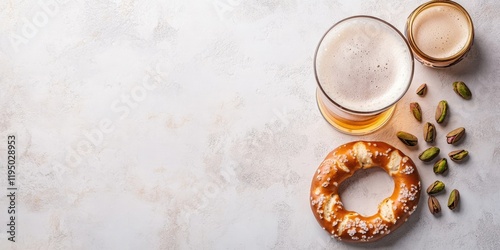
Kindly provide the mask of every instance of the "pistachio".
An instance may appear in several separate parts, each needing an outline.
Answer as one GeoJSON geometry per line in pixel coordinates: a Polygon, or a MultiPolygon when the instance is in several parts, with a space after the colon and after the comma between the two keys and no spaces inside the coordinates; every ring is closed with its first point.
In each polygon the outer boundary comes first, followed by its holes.
{"type": "Polygon", "coordinates": [[[464,82],[460,81],[453,83],[453,90],[460,96],[464,99],[469,100],[472,98],[472,94],[467,86],[464,82]]]}
{"type": "Polygon", "coordinates": [[[434,173],[439,174],[441,174],[448,170],[448,166],[446,158],[443,158],[439,160],[433,165],[433,169],[434,173]]]}
{"type": "Polygon", "coordinates": [[[431,161],[439,154],[440,150],[438,147],[433,147],[435,146],[431,147],[422,152],[419,156],[419,159],[425,162],[427,162],[431,161]]]}
{"type": "Polygon", "coordinates": [[[397,131],[397,137],[406,145],[410,146],[414,146],[418,144],[418,138],[415,136],[409,133],[403,131],[399,131],[398,133],[397,131]]]}
{"type": "Polygon", "coordinates": [[[426,94],[427,90],[427,86],[424,82],[424,84],[420,85],[418,89],[417,87],[416,94],[420,96],[424,96],[426,94]]]}
{"type": "Polygon", "coordinates": [[[448,111],[448,106],[447,101],[443,100],[438,103],[438,104],[435,115],[435,119],[437,123],[442,123],[445,119],[447,115],[448,111]]]}
{"type": "Polygon", "coordinates": [[[433,196],[431,194],[428,199],[428,206],[431,213],[434,214],[439,213],[441,211],[441,207],[438,200],[433,196]]]}
{"type": "Polygon", "coordinates": [[[427,122],[424,126],[424,140],[431,143],[435,140],[436,132],[435,126],[431,123],[427,122]]]}
{"type": "Polygon", "coordinates": [[[456,162],[460,162],[464,160],[468,155],[468,151],[461,149],[463,150],[456,150],[449,153],[448,155],[450,158],[452,160],[456,162]]]}
{"type": "Polygon", "coordinates": [[[417,102],[414,102],[410,103],[410,109],[414,116],[416,120],[421,121],[422,121],[422,111],[420,106],[417,102]]]}
{"type": "Polygon", "coordinates": [[[441,181],[437,180],[427,188],[427,193],[431,195],[434,194],[436,194],[444,190],[445,186],[445,184],[441,181]]]}
{"type": "Polygon", "coordinates": [[[459,202],[460,198],[459,190],[453,189],[450,194],[448,201],[448,205],[449,209],[453,210],[458,207],[459,202]]]}
{"type": "Polygon", "coordinates": [[[449,144],[454,144],[459,141],[464,136],[465,132],[465,128],[461,127],[458,128],[453,130],[446,135],[448,145],[449,144]]]}

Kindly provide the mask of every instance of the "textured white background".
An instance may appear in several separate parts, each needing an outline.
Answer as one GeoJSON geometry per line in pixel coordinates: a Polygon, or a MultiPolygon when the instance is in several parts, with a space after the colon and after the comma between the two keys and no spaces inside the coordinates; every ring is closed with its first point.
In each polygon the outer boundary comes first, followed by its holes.
{"type": "MultiPolygon", "coordinates": [[[[434,70],[417,64],[414,79],[409,91],[399,104],[394,117],[385,128],[369,136],[353,137],[338,133],[320,116],[315,103],[315,83],[311,60],[319,39],[332,24],[348,16],[362,14],[378,16],[402,30],[407,16],[423,1],[292,1],[265,0],[89,1],[9,1],[0,2],[0,212],[0,249],[356,249],[360,248],[399,249],[500,249],[500,205],[500,127],[499,106],[500,2],[494,0],[460,1],[473,17],[476,29],[475,45],[466,60],[450,69],[434,70]],[[340,144],[357,139],[387,141],[410,155],[418,165],[424,188],[438,178],[447,184],[447,193],[437,196],[444,208],[441,216],[435,217],[428,212],[424,194],[417,212],[397,231],[374,244],[352,245],[334,241],[318,226],[310,210],[308,192],[313,173],[326,154],[340,144]],[[428,146],[422,139],[416,149],[404,146],[394,135],[397,130],[405,130],[421,137],[422,123],[414,122],[407,105],[414,100],[421,103],[425,120],[433,120],[435,106],[443,98],[450,103],[450,116],[447,124],[437,126],[441,157],[457,147],[470,150],[470,159],[462,164],[451,163],[448,175],[437,178],[432,171],[432,164],[424,164],[417,160],[417,154],[428,146]],[[6,139],[8,134],[16,134],[18,151],[17,243],[7,242],[6,139]],[[444,138],[446,132],[458,126],[467,128],[467,136],[459,146],[446,145],[444,138]],[[451,83],[458,79],[467,82],[475,97],[465,102],[453,93],[451,83]],[[459,211],[451,212],[445,205],[449,191],[455,187],[461,191],[462,201],[459,211]],[[415,90],[423,81],[429,84],[429,93],[424,99],[414,95],[415,90]]],[[[389,177],[381,171],[357,176],[343,198],[353,208],[372,212],[378,201],[391,192],[389,177]]]]}

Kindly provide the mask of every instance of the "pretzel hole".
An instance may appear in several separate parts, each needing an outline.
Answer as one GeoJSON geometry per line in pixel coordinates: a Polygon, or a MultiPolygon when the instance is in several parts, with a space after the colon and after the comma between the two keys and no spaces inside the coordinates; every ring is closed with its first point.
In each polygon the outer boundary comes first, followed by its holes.
{"type": "Polygon", "coordinates": [[[378,205],[386,198],[392,195],[394,188],[394,182],[391,176],[381,168],[377,167],[373,167],[368,169],[361,169],[357,171],[349,178],[340,184],[339,189],[339,195],[345,210],[353,211],[363,216],[370,216],[376,214],[378,211],[378,205]]]}

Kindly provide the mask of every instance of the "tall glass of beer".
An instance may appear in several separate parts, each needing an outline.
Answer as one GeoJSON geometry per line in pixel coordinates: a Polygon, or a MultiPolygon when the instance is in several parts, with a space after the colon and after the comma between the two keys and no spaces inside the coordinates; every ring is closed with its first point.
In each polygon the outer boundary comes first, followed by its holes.
{"type": "Polygon", "coordinates": [[[338,130],[348,134],[359,135],[371,133],[382,127],[391,117],[394,112],[396,103],[404,96],[410,86],[414,69],[414,62],[411,50],[404,36],[392,25],[378,18],[370,16],[354,16],[342,20],[332,26],[322,38],[316,50],[314,61],[315,76],[318,84],[316,97],[319,109],[325,120],[338,130]]]}

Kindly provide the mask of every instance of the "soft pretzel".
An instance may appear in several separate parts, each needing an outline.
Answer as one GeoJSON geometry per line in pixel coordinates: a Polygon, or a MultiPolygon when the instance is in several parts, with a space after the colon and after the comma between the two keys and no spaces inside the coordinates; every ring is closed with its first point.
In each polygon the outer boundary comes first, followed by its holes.
{"type": "Polygon", "coordinates": [[[419,175],[417,169],[412,160],[397,149],[383,142],[354,141],[343,145],[330,152],[317,170],[312,180],[310,201],[312,210],[320,225],[335,238],[345,241],[354,242],[368,242],[378,240],[396,229],[406,221],[415,210],[419,201],[421,186],[419,175]],[[378,212],[371,216],[365,217],[353,211],[345,210],[338,192],[339,185],[358,170],[381,166],[394,180],[394,193],[382,201],[378,206],[378,212]]]}

